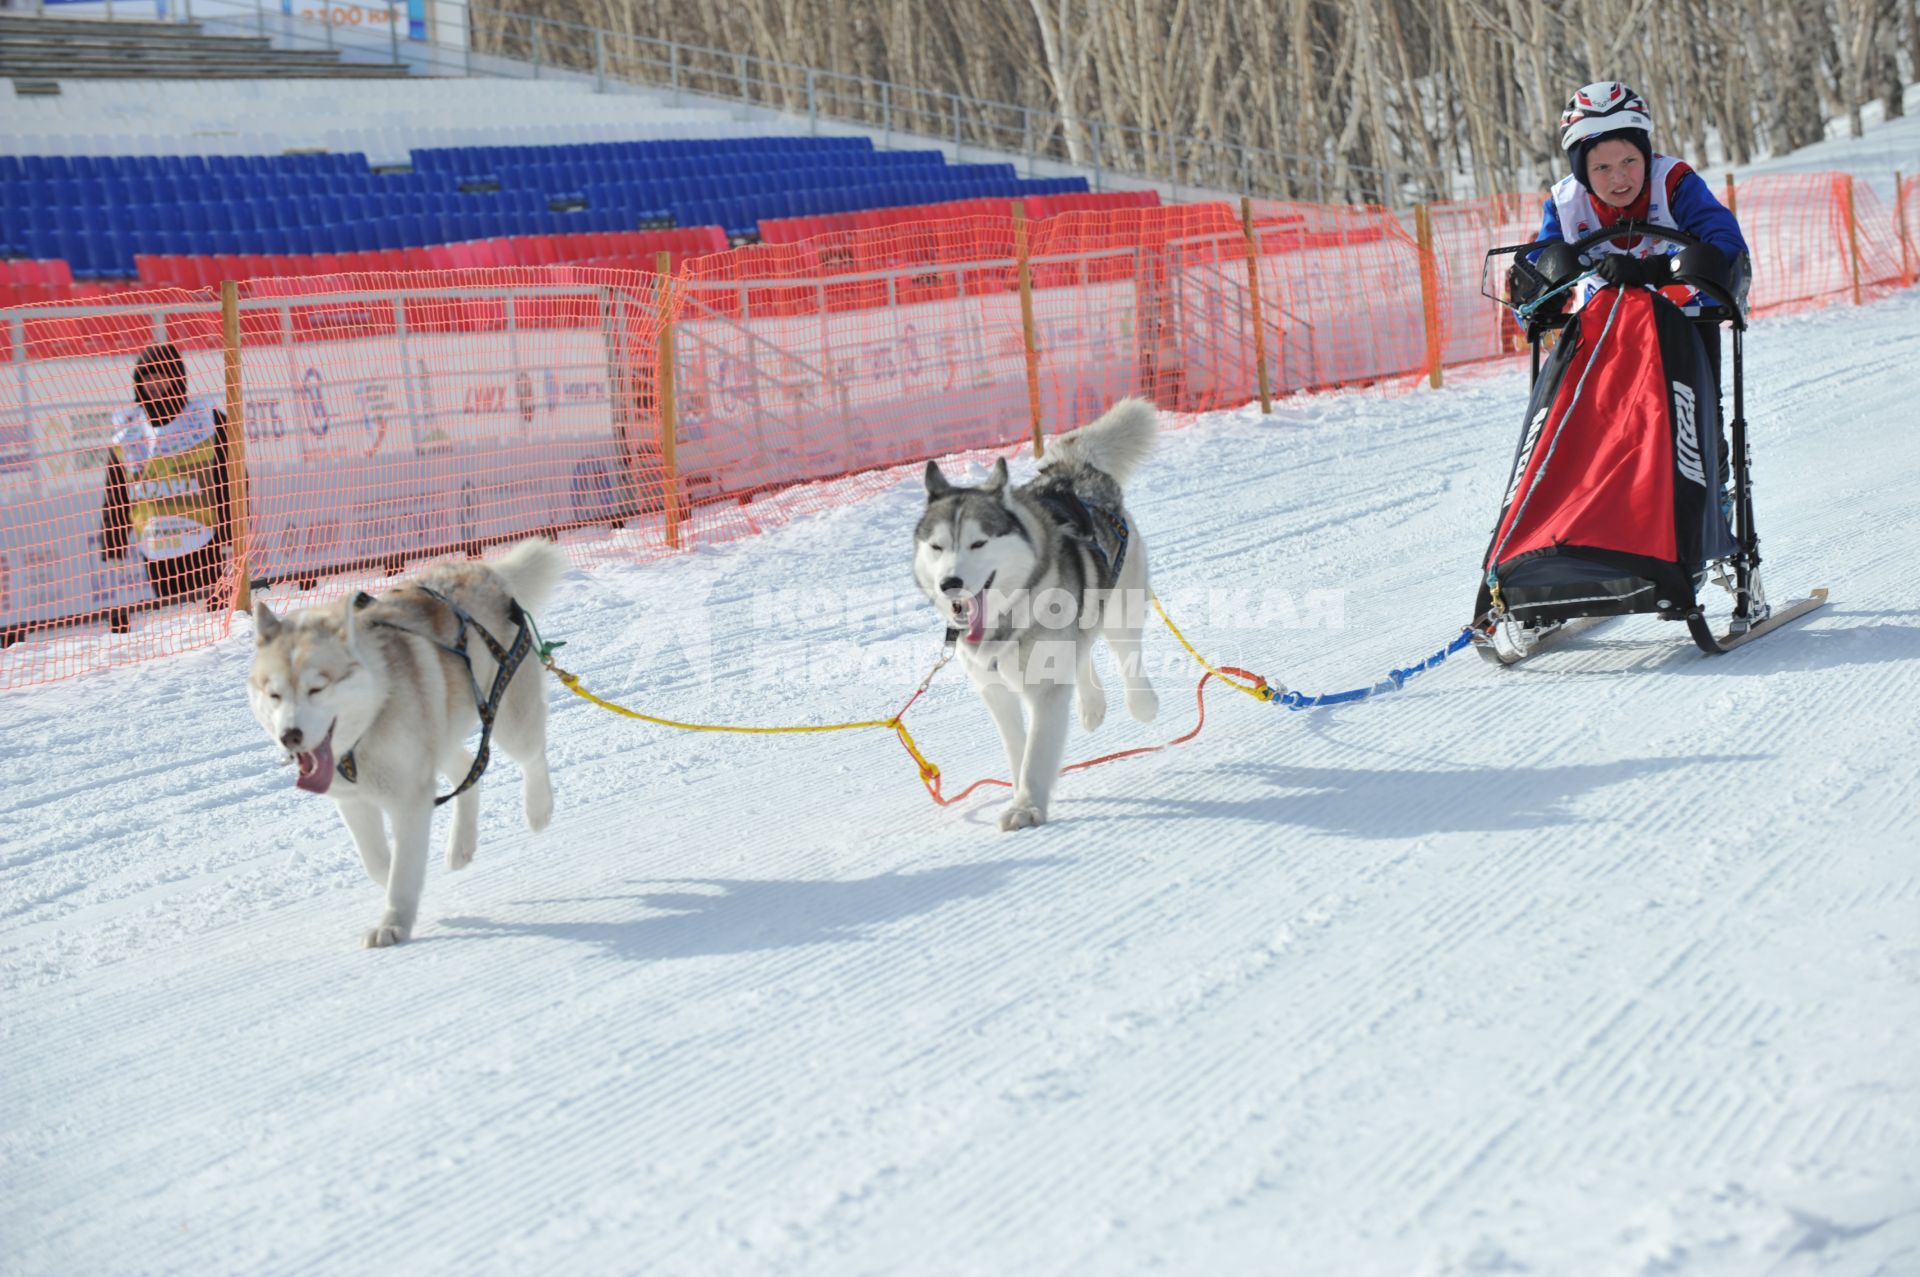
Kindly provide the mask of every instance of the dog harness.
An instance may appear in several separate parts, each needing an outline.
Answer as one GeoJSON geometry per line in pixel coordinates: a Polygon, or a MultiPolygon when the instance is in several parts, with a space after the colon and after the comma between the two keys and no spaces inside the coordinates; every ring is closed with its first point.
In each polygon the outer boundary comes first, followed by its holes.
{"type": "MultiPolygon", "coordinates": [[[[516,601],[509,600],[509,616],[519,627],[511,644],[504,647],[486,628],[452,600],[430,587],[418,585],[412,587],[445,605],[458,621],[459,629],[452,645],[387,621],[373,622],[425,640],[459,659],[467,670],[481,724],[481,738],[468,774],[454,790],[433,800],[436,807],[459,796],[477,782],[490,762],[490,734],[508,683],[533,647],[532,621],[516,601]],[[468,630],[476,631],[498,664],[489,696],[482,696],[468,648],[468,630]]],[[[336,763],[336,771],[350,783],[357,783],[357,766],[350,748],[336,763]]],[[[373,596],[361,591],[351,605],[358,611],[375,601],[373,596]]]]}
{"type": "Polygon", "coordinates": [[[1118,511],[1105,506],[1089,503],[1065,488],[1049,492],[1035,494],[1037,499],[1053,513],[1059,526],[1074,540],[1084,543],[1098,561],[1103,577],[1116,586],[1127,556],[1129,531],[1125,517],[1118,511]],[[1104,525],[1114,538],[1115,548],[1110,564],[1107,552],[1100,542],[1096,521],[1104,525]]]}

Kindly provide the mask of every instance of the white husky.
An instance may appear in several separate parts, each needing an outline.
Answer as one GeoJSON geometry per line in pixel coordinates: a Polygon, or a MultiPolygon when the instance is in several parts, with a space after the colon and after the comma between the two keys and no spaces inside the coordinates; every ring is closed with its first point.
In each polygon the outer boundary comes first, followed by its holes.
{"type": "Polygon", "coordinates": [[[1124,507],[1121,487],[1152,449],[1158,425],[1152,404],[1137,399],[1122,401],[1093,423],[1051,440],[1035,481],[1010,488],[1005,460],[998,461],[988,482],[977,489],[953,485],[931,461],[925,474],[929,501],[916,531],[914,578],[958,635],[958,651],[1002,737],[1014,779],[1014,796],[998,819],[1002,831],[1044,824],[1068,733],[1070,699],[1077,685],[1082,725],[1091,731],[1105,719],[1106,695],[1091,662],[1096,638],[1105,637],[1120,668],[1129,714],[1143,722],[1154,718],[1159,704],[1140,662],[1141,633],[1150,599],[1146,546],[1124,507]]]}
{"type": "MultiPolygon", "coordinates": [[[[333,797],[371,878],[386,891],[386,910],[364,937],[366,947],[384,947],[407,939],[415,923],[425,876],[437,775],[458,786],[474,761],[464,742],[479,722],[475,687],[488,694],[498,665],[483,639],[462,622],[456,607],[508,648],[518,632],[517,604],[531,610],[543,606],[567,566],[561,551],[545,540],[530,538],[495,560],[437,565],[376,599],[351,599],[278,617],[263,603],[255,605],[256,648],[247,692],[255,717],[299,765],[298,787],[333,797]],[[449,649],[461,646],[463,630],[471,668],[449,649]]],[[[508,683],[495,716],[492,739],[522,767],[525,817],[535,832],[547,826],[554,798],[546,760],[546,701],[543,669],[530,653],[508,683]]],[[[477,850],[478,783],[453,799],[454,813],[446,857],[451,869],[465,868],[477,850]]]]}

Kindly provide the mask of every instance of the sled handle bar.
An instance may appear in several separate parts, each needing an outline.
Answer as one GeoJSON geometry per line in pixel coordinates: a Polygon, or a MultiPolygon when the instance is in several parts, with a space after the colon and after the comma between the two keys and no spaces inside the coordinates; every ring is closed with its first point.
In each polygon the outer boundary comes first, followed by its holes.
{"type": "MultiPolygon", "coordinates": [[[[1683,248],[1703,246],[1706,242],[1681,230],[1629,221],[1596,230],[1571,242],[1550,239],[1494,248],[1488,251],[1487,257],[1513,255],[1517,265],[1527,261],[1526,255],[1561,242],[1584,260],[1586,251],[1596,244],[1627,235],[1639,235],[1676,244],[1683,248]]],[[[1726,310],[1734,328],[1744,330],[1747,325],[1743,308],[1734,298],[1728,282],[1697,275],[1675,276],[1674,282],[1693,288],[1726,310]]],[[[1541,285],[1550,287],[1552,283],[1541,276],[1541,285]]]]}

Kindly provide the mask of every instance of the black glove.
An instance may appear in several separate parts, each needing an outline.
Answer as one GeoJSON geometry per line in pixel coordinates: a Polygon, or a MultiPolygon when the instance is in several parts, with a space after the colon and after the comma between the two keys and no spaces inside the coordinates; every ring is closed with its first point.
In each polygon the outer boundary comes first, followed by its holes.
{"type": "Polygon", "coordinates": [[[1596,275],[1609,284],[1623,287],[1639,285],[1659,286],[1671,282],[1670,259],[1663,255],[1646,258],[1638,258],[1619,253],[1610,253],[1602,256],[1595,268],[1596,275]]]}

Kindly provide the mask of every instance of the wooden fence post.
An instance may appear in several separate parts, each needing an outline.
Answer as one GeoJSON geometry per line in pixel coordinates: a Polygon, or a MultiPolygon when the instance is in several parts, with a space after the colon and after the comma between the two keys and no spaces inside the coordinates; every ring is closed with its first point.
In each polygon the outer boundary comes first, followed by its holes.
{"type": "Polygon", "coordinates": [[[225,379],[226,461],[231,565],[237,581],[233,605],[234,611],[251,611],[249,509],[245,459],[245,424],[237,282],[227,279],[221,283],[222,322],[225,379]]]}
{"type": "Polygon", "coordinates": [[[675,384],[675,355],[673,326],[670,309],[671,259],[669,251],[661,250],[656,255],[656,294],[660,320],[657,357],[656,402],[660,415],[660,445],[662,464],[663,505],[666,541],[671,550],[681,548],[682,505],[677,464],[677,410],[675,384]]]}
{"type": "Polygon", "coordinates": [[[1443,357],[1437,267],[1434,251],[1430,206],[1424,202],[1415,207],[1416,224],[1430,386],[1437,389],[1443,385],[1442,361],[1443,357]]]}
{"type": "Polygon", "coordinates": [[[1847,227],[1852,280],[1853,303],[1857,306],[1863,305],[1862,296],[1860,263],[1853,181],[1850,176],[1843,175],[1838,179],[1841,184],[1847,227]]]}
{"type": "Polygon", "coordinates": [[[1039,372],[1039,361],[1033,305],[1027,228],[1023,201],[1014,201],[1011,207],[1014,243],[1024,336],[1024,346],[1031,420],[1031,434],[1034,457],[1040,457],[1044,450],[1039,372]]]}
{"type": "Polygon", "coordinates": [[[1737,206],[1736,187],[1734,173],[1728,172],[1726,179],[1726,198],[1725,202],[1728,209],[1737,219],[1737,206]]]}
{"type": "Polygon", "coordinates": [[[1904,180],[1900,170],[1894,172],[1896,229],[1901,252],[1901,277],[1903,285],[1912,285],[1914,274],[1911,262],[1912,257],[1911,238],[1906,222],[1904,180]]]}
{"type": "Polygon", "coordinates": [[[1251,316],[1253,327],[1260,399],[1263,415],[1272,412],[1271,389],[1260,283],[1258,244],[1254,229],[1250,197],[1242,196],[1241,203],[1242,219],[1246,245],[1251,316]]]}

